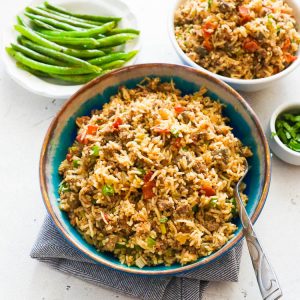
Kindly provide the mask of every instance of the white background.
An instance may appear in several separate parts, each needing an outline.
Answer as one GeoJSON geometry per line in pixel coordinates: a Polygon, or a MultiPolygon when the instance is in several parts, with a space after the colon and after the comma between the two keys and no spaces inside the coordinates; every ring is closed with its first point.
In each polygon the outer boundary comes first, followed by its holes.
{"type": "MultiPolygon", "coordinates": [[[[84,282],[65,274],[55,271],[43,264],[32,260],[29,256],[30,251],[46,213],[40,194],[38,179],[38,160],[43,138],[51,120],[64,102],[33,95],[15,84],[6,74],[1,63],[0,68],[0,264],[0,300],[23,299],[29,300],[42,299],[48,300],[63,299],[67,300],[125,299],[129,298],[84,282]]],[[[299,233],[300,221],[300,167],[288,165],[273,156],[272,177],[270,193],[263,211],[255,227],[276,270],[284,293],[284,299],[299,299],[300,291],[300,237],[299,233]]],[[[169,41],[166,24],[166,19],[172,0],[127,0],[128,5],[133,8],[137,14],[142,32],[142,48],[137,63],[155,62],[180,63],[169,41]]],[[[265,129],[272,112],[280,103],[287,101],[300,101],[300,69],[272,87],[263,91],[250,94],[243,94],[258,115],[265,129]]],[[[240,279],[239,283],[211,283],[205,294],[204,300],[225,300],[260,299],[260,295],[247,251],[245,246],[241,266],[240,279]]],[[[10,17],[25,6],[25,1],[17,0],[1,1],[0,29],[4,27],[10,17]]]]}

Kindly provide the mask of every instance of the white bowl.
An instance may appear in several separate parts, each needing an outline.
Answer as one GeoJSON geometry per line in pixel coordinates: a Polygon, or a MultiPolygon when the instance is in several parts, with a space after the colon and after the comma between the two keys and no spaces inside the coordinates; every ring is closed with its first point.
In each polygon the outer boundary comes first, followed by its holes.
{"type": "MultiPolygon", "coordinates": [[[[169,17],[168,22],[169,35],[172,43],[177,53],[183,62],[188,65],[200,70],[208,73],[212,76],[224,81],[230,85],[237,90],[249,92],[256,91],[260,90],[267,87],[271,85],[278,80],[284,77],[297,68],[300,64],[300,57],[295,61],[287,68],[279,73],[266,78],[246,80],[244,79],[236,79],[223,76],[211,72],[197,64],[187,56],[179,46],[176,40],[174,30],[174,16],[175,12],[179,6],[187,0],[177,0],[171,12],[169,17]]],[[[300,4],[295,0],[286,0],[287,3],[293,8],[295,17],[299,27],[300,25],[300,4]]],[[[297,53],[298,58],[300,55],[300,48],[297,53]]]]}
{"type": "Polygon", "coordinates": [[[285,103],[279,106],[274,112],[271,117],[269,125],[268,131],[269,144],[272,151],[272,152],[282,160],[290,164],[296,165],[300,166],[300,153],[292,150],[289,148],[282,142],[276,134],[274,137],[272,133],[276,133],[275,124],[277,117],[283,113],[289,112],[293,113],[297,112],[300,113],[300,102],[292,102],[290,103],[285,103]]]}
{"type": "MultiPolygon", "coordinates": [[[[39,78],[21,69],[16,66],[16,61],[5,52],[5,47],[9,46],[11,42],[15,42],[18,34],[13,28],[14,24],[17,24],[15,14],[3,32],[1,51],[1,56],[7,71],[11,78],[24,88],[36,94],[46,97],[50,97],[58,99],[67,99],[82,87],[82,85],[60,85],[55,83],[55,81],[47,81],[41,78],[39,78]]],[[[82,0],[52,0],[51,3],[58,5],[75,12],[81,13],[122,17],[122,19],[119,23],[119,27],[124,28],[129,27],[138,29],[137,20],[135,16],[125,3],[120,0],[88,0],[90,1],[82,0]]],[[[138,37],[131,42],[125,44],[124,51],[138,50],[140,46],[140,38],[138,37]]],[[[36,0],[30,3],[30,6],[36,6],[42,4],[45,0],[36,0]]],[[[126,66],[134,64],[136,57],[127,62],[126,66]]],[[[22,16],[25,6],[17,13],[22,16]]]]}

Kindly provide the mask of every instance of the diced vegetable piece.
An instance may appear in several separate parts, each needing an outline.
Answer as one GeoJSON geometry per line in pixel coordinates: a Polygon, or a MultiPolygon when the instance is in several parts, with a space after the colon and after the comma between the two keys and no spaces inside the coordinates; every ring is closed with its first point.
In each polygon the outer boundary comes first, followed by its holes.
{"type": "Polygon", "coordinates": [[[145,170],[141,168],[137,168],[138,171],[140,175],[145,175],[146,173],[146,171],[145,170]]]}
{"type": "Polygon", "coordinates": [[[144,184],[142,188],[143,196],[145,200],[152,198],[152,197],[156,195],[154,194],[153,189],[155,186],[155,182],[154,180],[150,180],[154,172],[150,171],[144,176],[144,184]]]}
{"type": "Polygon", "coordinates": [[[72,158],[72,156],[69,152],[66,156],[67,161],[69,161],[70,162],[72,158]]]}
{"type": "Polygon", "coordinates": [[[156,242],[153,238],[149,237],[147,239],[147,243],[148,247],[152,247],[155,246],[156,242]]]}
{"type": "Polygon", "coordinates": [[[67,192],[70,191],[69,184],[66,182],[61,182],[59,186],[58,192],[61,193],[67,192]]]}
{"type": "Polygon", "coordinates": [[[160,224],[161,232],[162,234],[166,234],[167,230],[166,231],[166,227],[164,223],[162,223],[160,224]]]}
{"type": "Polygon", "coordinates": [[[120,125],[124,124],[123,123],[122,119],[118,117],[113,124],[113,127],[116,129],[118,129],[120,125]]]}
{"type": "Polygon", "coordinates": [[[73,166],[74,168],[78,168],[80,164],[79,163],[80,160],[78,158],[77,160],[73,160],[73,166]]]}
{"type": "Polygon", "coordinates": [[[185,108],[180,106],[176,106],[174,109],[177,114],[179,114],[183,112],[184,110],[185,112],[185,108]]]}
{"type": "Polygon", "coordinates": [[[241,16],[243,24],[244,23],[245,23],[251,20],[251,17],[249,8],[248,8],[245,6],[239,6],[238,8],[240,16],[241,16]]]}
{"type": "Polygon", "coordinates": [[[200,192],[205,194],[207,196],[214,196],[216,193],[212,186],[208,184],[205,184],[201,187],[200,192]]]}
{"type": "Polygon", "coordinates": [[[115,192],[113,187],[109,185],[104,185],[102,188],[102,194],[105,196],[113,196],[115,192]]]}
{"type": "Polygon", "coordinates": [[[159,221],[161,222],[159,223],[166,223],[168,221],[168,217],[163,217],[162,218],[161,217],[159,221]]]}
{"type": "Polygon", "coordinates": [[[289,53],[285,53],[284,56],[287,63],[291,63],[295,61],[297,58],[297,56],[293,56],[293,55],[289,53]]]}
{"type": "Polygon", "coordinates": [[[99,126],[93,125],[89,125],[87,128],[87,134],[94,135],[96,134],[98,127],[99,126]]]}
{"type": "Polygon", "coordinates": [[[245,50],[252,53],[253,52],[257,51],[259,48],[259,44],[254,40],[250,40],[252,39],[247,38],[245,41],[243,46],[245,50]]]}
{"type": "Polygon", "coordinates": [[[95,144],[92,148],[92,156],[96,157],[99,156],[100,147],[96,145],[95,144]]]}
{"type": "Polygon", "coordinates": [[[210,203],[209,203],[211,207],[215,208],[217,206],[218,198],[211,198],[210,203]]]}
{"type": "Polygon", "coordinates": [[[300,152],[300,143],[293,139],[294,140],[292,140],[288,143],[288,147],[295,151],[300,152]]]}
{"type": "Polygon", "coordinates": [[[179,135],[179,131],[176,129],[171,129],[170,132],[171,132],[173,136],[177,138],[179,135]]]}

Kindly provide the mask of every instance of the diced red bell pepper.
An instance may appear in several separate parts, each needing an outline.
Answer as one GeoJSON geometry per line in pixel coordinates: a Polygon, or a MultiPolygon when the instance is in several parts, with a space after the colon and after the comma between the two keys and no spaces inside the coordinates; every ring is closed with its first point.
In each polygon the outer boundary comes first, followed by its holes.
{"type": "Polygon", "coordinates": [[[88,143],[88,139],[87,139],[85,134],[80,134],[78,135],[77,135],[76,139],[79,143],[86,144],[88,143]]]}
{"type": "Polygon", "coordinates": [[[203,45],[208,52],[209,50],[209,52],[213,50],[213,46],[212,42],[208,39],[205,39],[203,43],[203,45]]]}
{"type": "Polygon", "coordinates": [[[255,40],[247,39],[246,39],[243,46],[244,46],[244,49],[249,52],[254,52],[259,49],[259,45],[255,40]]]}
{"type": "Polygon", "coordinates": [[[289,53],[285,53],[285,59],[287,63],[291,63],[295,61],[297,58],[297,56],[294,56],[289,53]]]}
{"type": "Polygon", "coordinates": [[[183,112],[184,110],[185,112],[185,108],[180,106],[176,106],[174,109],[177,114],[179,114],[183,112]]]}
{"type": "Polygon", "coordinates": [[[250,10],[247,7],[243,6],[239,6],[238,8],[240,16],[241,16],[243,24],[244,23],[245,23],[251,20],[250,10]]]}
{"type": "Polygon", "coordinates": [[[216,192],[211,185],[206,184],[202,186],[200,190],[201,193],[206,195],[207,196],[213,196],[217,193],[216,192]]]}
{"type": "Polygon", "coordinates": [[[98,127],[99,126],[93,125],[89,125],[87,128],[87,134],[91,135],[95,135],[97,131],[98,127]]]}
{"type": "Polygon", "coordinates": [[[118,117],[115,121],[112,126],[116,129],[118,129],[120,125],[124,124],[123,123],[122,119],[118,117]]]}
{"type": "Polygon", "coordinates": [[[218,24],[213,23],[209,21],[207,21],[207,22],[203,24],[202,29],[204,38],[207,39],[205,38],[210,38],[210,37],[218,26],[218,24]]]}
{"type": "Polygon", "coordinates": [[[70,163],[72,156],[69,152],[66,156],[67,161],[69,161],[70,163]]]}
{"type": "Polygon", "coordinates": [[[291,42],[289,38],[287,38],[284,42],[282,48],[283,51],[288,51],[291,45],[291,42]]]}
{"type": "Polygon", "coordinates": [[[173,144],[176,148],[180,148],[181,146],[181,142],[182,138],[178,137],[180,138],[175,138],[173,144]]]}
{"type": "Polygon", "coordinates": [[[143,195],[144,199],[149,199],[156,195],[154,194],[153,189],[155,186],[155,181],[153,180],[150,181],[151,177],[152,177],[153,173],[154,172],[150,171],[144,176],[144,186],[142,188],[143,195]]]}
{"type": "Polygon", "coordinates": [[[170,130],[166,128],[164,129],[162,129],[158,127],[156,127],[155,129],[154,127],[154,132],[162,134],[165,134],[170,133],[170,130]]]}

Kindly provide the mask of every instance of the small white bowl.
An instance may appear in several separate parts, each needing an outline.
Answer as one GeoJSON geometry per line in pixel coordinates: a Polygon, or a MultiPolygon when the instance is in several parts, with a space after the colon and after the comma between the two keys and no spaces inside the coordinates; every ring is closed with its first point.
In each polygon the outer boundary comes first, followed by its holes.
{"type": "MultiPolygon", "coordinates": [[[[7,71],[11,78],[24,88],[36,94],[46,97],[50,97],[58,99],[67,99],[82,87],[84,85],[62,85],[56,84],[54,80],[48,81],[37,77],[21,69],[16,66],[16,61],[5,52],[5,47],[9,46],[11,42],[16,42],[18,34],[13,27],[16,22],[16,14],[12,18],[3,32],[1,50],[1,57],[7,71]]],[[[122,18],[118,25],[122,28],[126,28],[128,27],[138,29],[138,26],[136,17],[124,2],[120,0],[88,0],[52,0],[51,3],[61,6],[74,12],[98,15],[117,16],[122,18]]],[[[140,37],[138,37],[130,42],[125,44],[124,51],[139,50],[140,46],[140,37]]],[[[42,4],[45,0],[34,0],[28,5],[35,6],[42,4]]],[[[124,65],[128,66],[134,64],[137,55],[124,65]]],[[[22,7],[22,10],[18,12],[18,15],[22,15],[24,11],[25,7],[22,7]]]]}
{"type": "MultiPolygon", "coordinates": [[[[241,91],[251,92],[260,90],[265,88],[271,85],[278,80],[284,77],[290,73],[297,68],[300,64],[300,49],[298,49],[297,55],[298,59],[294,62],[287,68],[279,73],[266,78],[246,80],[247,79],[236,79],[223,76],[211,72],[197,64],[186,55],[180,47],[177,42],[174,31],[174,18],[175,12],[179,6],[187,0],[177,0],[171,11],[168,22],[169,35],[174,48],[181,59],[184,63],[195,68],[205,72],[219,79],[224,81],[230,85],[234,88],[241,91]]],[[[295,18],[300,27],[300,5],[297,0],[285,0],[293,9],[295,18]]]]}
{"type": "Polygon", "coordinates": [[[277,135],[273,136],[274,135],[272,134],[276,132],[275,125],[276,120],[281,113],[286,113],[288,112],[293,113],[297,112],[300,113],[300,102],[293,102],[289,103],[285,103],[279,106],[274,112],[271,117],[268,130],[268,134],[269,144],[272,151],[272,152],[282,160],[290,164],[296,165],[300,166],[300,153],[292,150],[289,148],[282,142],[281,141],[277,135]]]}

